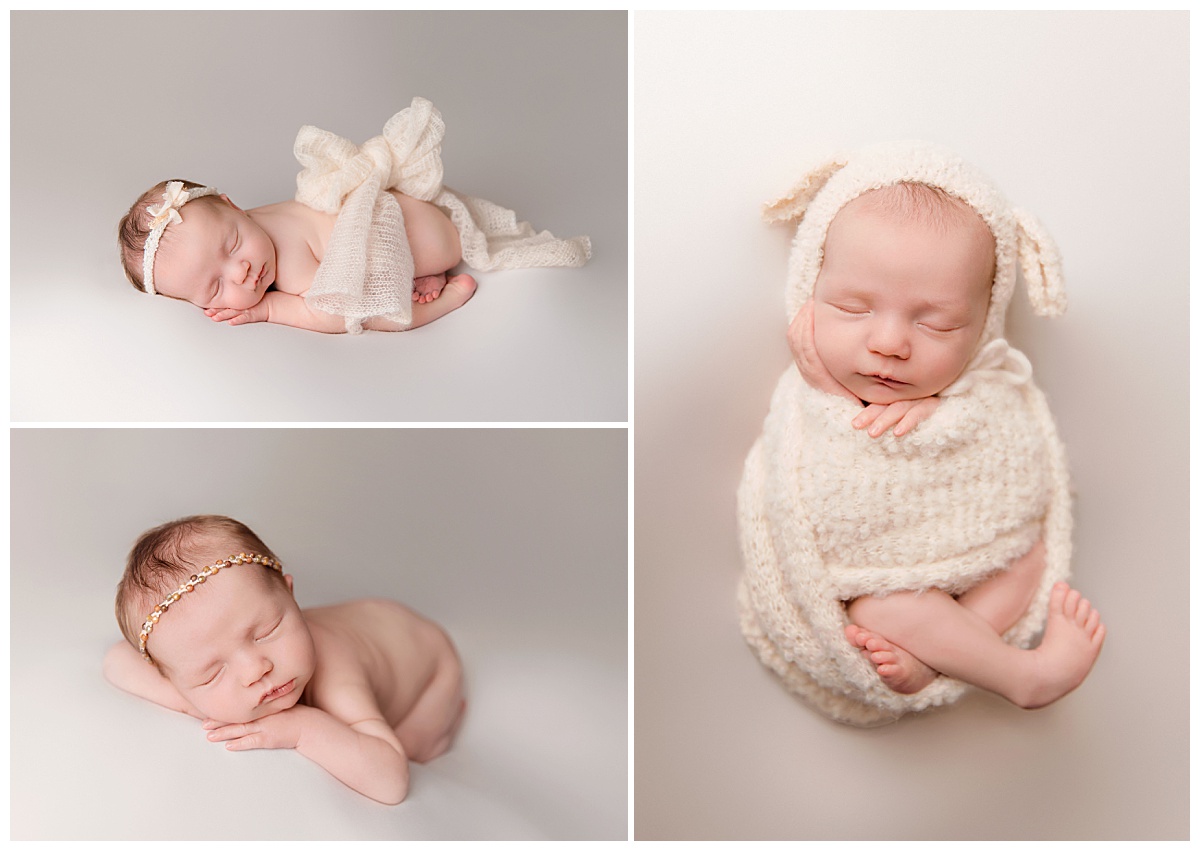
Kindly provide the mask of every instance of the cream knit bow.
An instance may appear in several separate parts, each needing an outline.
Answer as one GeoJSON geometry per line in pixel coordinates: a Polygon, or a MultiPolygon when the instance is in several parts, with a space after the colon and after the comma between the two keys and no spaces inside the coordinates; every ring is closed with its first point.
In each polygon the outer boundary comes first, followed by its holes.
{"type": "Polygon", "coordinates": [[[383,133],[358,146],[343,137],[310,125],[303,126],[297,136],[294,147],[295,157],[304,168],[298,175],[296,199],[315,209],[335,213],[341,210],[345,198],[364,184],[373,183],[377,192],[380,187],[390,187],[419,200],[432,201],[441,191],[443,171],[440,155],[440,146],[446,128],[440,114],[430,101],[416,96],[409,107],[395,114],[383,128],[383,133]]]}

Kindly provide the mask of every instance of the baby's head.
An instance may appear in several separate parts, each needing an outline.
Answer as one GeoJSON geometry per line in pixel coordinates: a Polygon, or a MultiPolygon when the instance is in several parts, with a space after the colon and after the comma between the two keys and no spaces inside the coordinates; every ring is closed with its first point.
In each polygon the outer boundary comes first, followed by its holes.
{"type": "Polygon", "coordinates": [[[123,269],[135,289],[187,301],[202,307],[246,309],[258,303],[276,278],[277,264],[274,244],[262,227],[224,195],[211,188],[188,181],[169,181],[156,185],[139,197],[119,224],[118,233],[123,269]]]}
{"type": "Polygon", "coordinates": [[[764,208],[767,221],[797,223],[789,263],[785,303],[789,322],[813,299],[817,351],[842,383],[865,400],[887,402],[923,397],[943,391],[984,347],[1003,337],[1005,316],[1021,269],[1034,312],[1044,316],[1059,316],[1066,308],[1060,257],[1052,239],[1033,214],[1011,205],[987,176],[947,148],[920,141],[881,143],[815,162],[788,192],[764,208]]]}
{"type": "Polygon", "coordinates": [[[841,384],[866,402],[885,403],[933,396],[953,383],[971,359],[981,335],[989,307],[995,267],[995,241],[989,227],[969,205],[938,188],[919,183],[901,182],[866,192],[841,207],[828,227],[821,266],[814,289],[814,343],[823,363],[841,384]]]}
{"type": "Polygon", "coordinates": [[[116,614],[123,635],[203,716],[228,723],[250,721],[295,706],[313,674],[315,659],[312,637],[292,593],[292,577],[284,575],[276,557],[250,529],[236,520],[214,514],[182,518],[147,531],[135,542],[117,591],[116,614]]]}

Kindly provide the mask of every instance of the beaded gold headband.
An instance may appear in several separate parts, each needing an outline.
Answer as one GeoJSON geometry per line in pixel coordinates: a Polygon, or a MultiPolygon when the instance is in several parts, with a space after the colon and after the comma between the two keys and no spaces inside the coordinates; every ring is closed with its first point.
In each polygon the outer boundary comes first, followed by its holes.
{"type": "Polygon", "coordinates": [[[203,196],[220,194],[216,188],[203,186],[185,190],[181,181],[171,181],[166,184],[166,190],[163,194],[163,205],[147,207],[147,213],[152,217],[151,228],[144,247],[143,270],[144,291],[152,295],[157,294],[153,281],[153,271],[154,261],[160,239],[167,226],[172,223],[182,222],[182,218],[178,210],[189,201],[203,196]]]}
{"type": "Polygon", "coordinates": [[[161,617],[171,605],[221,570],[237,565],[249,563],[260,564],[283,574],[283,566],[278,560],[256,554],[240,553],[206,567],[191,577],[153,609],[142,626],[139,638],[139,649],[145,661],[154,664],[146,648],[148,638],[161,617]]]}

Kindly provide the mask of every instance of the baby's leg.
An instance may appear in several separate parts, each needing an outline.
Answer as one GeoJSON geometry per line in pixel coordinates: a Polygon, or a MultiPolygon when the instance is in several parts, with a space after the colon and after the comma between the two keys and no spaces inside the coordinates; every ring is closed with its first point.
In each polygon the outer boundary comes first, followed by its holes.
{"type": "Polygon", "coordinates": [[[401,326],[380,318],[373,318],[363,322],[363,327],[370,330],[395,331],[411,330],[431,322],[462,306],[473,296],[476,288],[476,282],[470,275],[460,274],[449,278],[443,290],[442,296],[434,301],[414,304],[412,308],[412,323],[407,326],[401,326]]]}
{"type": "Polygon", "coordinates": [[[1026,554],[1012,563],[1008,569],[992,576],[958,597],[959,603],[984,618],[999,635],[1007,632],[1028,610],[1040,584],[1045,568],[1045,545],[1039,540],[1026,554]]]}
{"type": "Polygon", "coordinates": [[[396,191],[391,191],[401,207],[405,222],[405,228],[414,263],[414,301],[422,303],[437,299],[445,282],[444,274],[462,261],[462,250],[458,233],[448,217],[436,205],[411,198],[396,191]]]}
{"type": "MultiPolygon", "coordinates": [[[[993,575],[957,598],[959,604],[981,616],[1001,635],[1014,625],[1027,611],[1038,588],[1045,566],[1045,546],[1040,540],[1024,555],[1016,560],[1004,571],[993,575]]],[[[849,641],[863,651],[888,686],[901,693],[910,694],[921,690],[936,677],[937,672],[897,643],[863,628],[861,624],[850,624],[845,632],[849,641]]]]}
{"type": "Polygon", "coordinates": [[[435,676],[404,719],[394,729],[409,758],[418,763],[424,763],[444,753],[449,747],[461,724],[466,705],[461,668],[458,658],[452,654],[444,660],[435,676]]]}
{"type": "Polygon", "coordinates": [[[1097,612],[1075,591],[1062,582],[1053,587],[1045,636],[1036,650],[1021,650],[1004,642],[989,622],[942,591],[932,590],[921,594],[899,593],[883,598],[861,597],[850,604],[854,622],[898,644],[936,670],[998,694],[1020,706],[1033,709],[1055,701],[1081,684],[1098,656],[1106,632],[1097,612]]]}

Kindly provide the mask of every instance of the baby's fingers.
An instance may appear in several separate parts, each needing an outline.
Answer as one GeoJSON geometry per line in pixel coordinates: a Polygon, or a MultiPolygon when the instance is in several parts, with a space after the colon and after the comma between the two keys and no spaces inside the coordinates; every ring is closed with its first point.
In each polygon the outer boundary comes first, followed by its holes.
{"type": "Polygon", "coordinates": [[[895,426],[895,435],[900,436],[915,427],[923,417],[914,417],[912,413],[918,403],[914,401],[901,401],[888,404],[871,404],[851,422],[854,427],[860,429],[866,428],[870,437],[879,437],[886,431],[895,426]]]}
{"type": "Polygon", "coordinates": [[[210,742],[228,742],[252,735],[255,730],[252,724],[228,724],[210,728],[210,724],[215,724],[219,722],[206,722],[203,727],[208,730],[207,737],[210,742]]]}
{"type": "Polygon", "coordinates": [[[232,320],[243,314],[240,310],[225,308],[212,308],[205,310],[206,315],[217,322],[223,322],[232,320]]]}
{"type": "Polygon", "coordinates": [[[889,405],[871,404],[862,410],[852,421],[852,426],[856,429],[862,429],[867,428],[876,422],[882,414],[888,410],[889,405]]]}
{"type": "MultiPolygon", "coordinates": [[[[911,409],[911,404],[899,403],[891,403],[881,412],[867,430],[870,437],[879,437],[886,431],[901,422],[909,413],[911,409]]],[[[895,433],[898,437],[902,432],[897,428],[895,433]]]]}
{"type": "Polygon", "coordinates": [[[902,436],[915,428],[922,422],[930,417],[936,410],[940,401],[937,397],[929,397],[913,402],[895,428],[894,433],[897,437],[902,436]]]}

